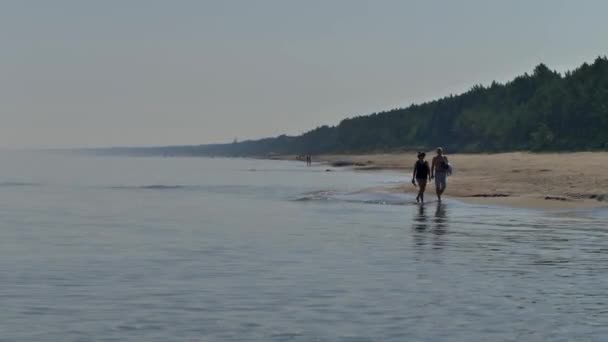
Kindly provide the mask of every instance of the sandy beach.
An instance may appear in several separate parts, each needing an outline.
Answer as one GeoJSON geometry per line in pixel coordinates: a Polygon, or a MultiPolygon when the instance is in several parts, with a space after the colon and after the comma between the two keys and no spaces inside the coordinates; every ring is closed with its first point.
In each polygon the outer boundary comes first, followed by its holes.
{"type": "MultiPolygon", "coordinates": [[[[546,209],[561,208],[596,207],[608,206],[608,152],[546,153],[513,152],[494,154],[447,154],[454,169],[454,173],[449,179],[446,195],[471,202],[546,209]]],[[[415,159],[415,153],[395,153],[389,154],[345,155],[327,155],[315,156],[313,160],[334,167],[349,167],[361,170],[382,170],[389,169],[403,171],[409,179],[415,159]]],[[[409,183],[390,187],[391,191],[415,192],[417,190],[409,183]]],[[[434,196],[434,185],[427,188],[427,196],[434,196]]],[[[426,158],[430,161],[434,153],[429,151],[426,158]]]]}

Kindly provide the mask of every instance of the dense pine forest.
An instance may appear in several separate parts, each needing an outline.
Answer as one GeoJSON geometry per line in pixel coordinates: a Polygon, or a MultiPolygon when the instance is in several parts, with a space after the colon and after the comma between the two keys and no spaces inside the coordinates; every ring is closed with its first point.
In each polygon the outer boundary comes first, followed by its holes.
{"type": "Polygon", "coordinates": [[[535,67],[531,74],[524,74],[504,84],[494,82],[488,86],[476,85],[463,94],[445,97],[434,101],[343,120],[336,126],[322,126],[298,136],[283,136],[226,144],[137,149],[124,149],[104,150],[111,153],[182,155],[214,155],[243,156],[276,154],[304,154],[372,152],[423,149],[427,150],[439,145],[446,147],[451,152],[485,152],[523,150],[544,151],[593,150],[608,149],[608,58],[599,56],[592,64],[585,63],[576,69],[561,74],[542,64],[535,67]]]}

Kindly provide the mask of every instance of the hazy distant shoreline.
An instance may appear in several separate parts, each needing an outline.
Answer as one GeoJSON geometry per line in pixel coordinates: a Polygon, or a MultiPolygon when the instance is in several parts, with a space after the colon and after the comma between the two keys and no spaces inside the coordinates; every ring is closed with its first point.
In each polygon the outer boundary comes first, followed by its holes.
{"type": "MultiPolygon", "coordinates": [[[[608,173],[604,170],[608,162],[608,152],[560,152],[552,153],[506,152],[502,153],[452,154],[449,158],[455,167],[455,173],[450,179],[446,195],[470,202],[513,206],[528,208],[545,208],[549,209],[591,207],[608,207],[608,190],[604,189],[608,181],[608,173]]],[[[323,154],[313,156],[313,160],[324,167],[336,171],[344,167],[363,171],[385,170],[402,171],[408,181],[411,176],[411,168],[415,160],[415,154],[407,152],[348,154],[323,154]]],[[[171,147],[78,149],[73,151],[80,153],[110,156],[141,157],[204,157],[297,160],[296,155],[289,154],[285,155],[274,154],[260,155],[210,155],[198,153],[173,153],[177,147],[181,151],[187,148],[192,152],[200,146],[171,147]]],[[[407,182],[385,189],[397,192],[414,192],[415,188],[407,182]]],[[[428,191],[433,196],[433,186],[428,191]]]]}

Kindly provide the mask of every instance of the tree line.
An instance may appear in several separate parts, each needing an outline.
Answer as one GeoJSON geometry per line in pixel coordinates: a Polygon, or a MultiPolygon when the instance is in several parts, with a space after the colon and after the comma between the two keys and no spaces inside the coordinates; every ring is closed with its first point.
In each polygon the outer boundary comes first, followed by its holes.
{"type": "Polygon", "coordinates": [[[428,150],[440,145],[452,152],[488,152],[522,150],[545,151],[588,150],[608,149],[608,58],[599,56],[592,64],[583,63],[580,67],[562,74],[550,69],[544,64],[537,65],[531,74],[527,73],[505,83],[494,82],[487,86],[475,85],[469,91],[420,104],[413,104],[407,107],[345,119],[335,126],[322,126],[297,136],[281,136],[263,139],[212,145],[151,148],[146,151],[138,149],[138,153],[180,155],[210,155],[243,156],[277,154],[355,153],[406,150],[428,150]]]}

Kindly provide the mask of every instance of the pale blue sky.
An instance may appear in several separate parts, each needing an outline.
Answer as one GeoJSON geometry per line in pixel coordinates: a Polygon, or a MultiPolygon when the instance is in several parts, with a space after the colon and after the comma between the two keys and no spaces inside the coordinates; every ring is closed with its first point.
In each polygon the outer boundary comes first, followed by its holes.
{"type": "Polygon", "coordinates": [[[401,106],[467,90],[473,84],[508,80],[544,61],[551,68],[565,70],[608,53],[608,1],[511,0],[413,1],[379,0],[222,0],[208,1],[164,0],[16,0],[0,2],[0,147],[45,147],[193,144],[288,134],[297,134],[323,124],[336,124],[343,118],[401,106]]]}

